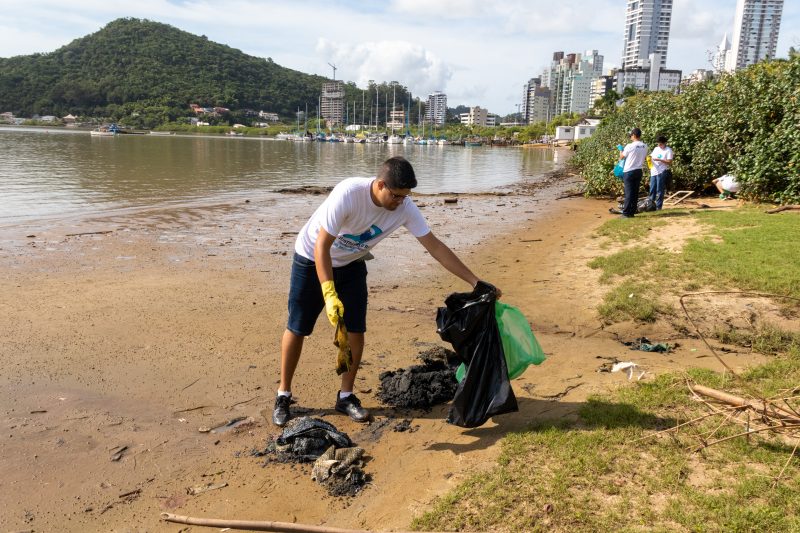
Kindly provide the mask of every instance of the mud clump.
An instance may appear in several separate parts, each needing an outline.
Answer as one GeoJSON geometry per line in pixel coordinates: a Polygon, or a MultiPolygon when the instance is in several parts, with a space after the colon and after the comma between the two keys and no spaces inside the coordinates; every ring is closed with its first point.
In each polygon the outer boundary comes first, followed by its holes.
{"type": "Polygon", "coordinates": [[[457,356],[453,351],[440,347],[435,347],[418,354],[418,358],[423,362],[419,365],[414,365],[407,368],[384,372],[379,375],[380,385],[377,396],[380,401],[387,405],[398,407],[420,409],[426,409],[438,404],[445,403],[453,399],[458,385],[455,376],[454,367],[457,363],[457,356]]]}

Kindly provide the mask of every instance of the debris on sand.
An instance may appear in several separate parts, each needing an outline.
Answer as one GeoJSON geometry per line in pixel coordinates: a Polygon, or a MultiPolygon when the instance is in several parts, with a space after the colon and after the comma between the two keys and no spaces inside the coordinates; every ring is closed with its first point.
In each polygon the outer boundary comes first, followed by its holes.
{"type": "Polygon", "coordinates": [[[407,432],[412,433],[418,430],[420,426],[416,425],[412,426],[410,419],[404,419],[396,423],[393,428],[393,432],[407,432]]]}
{"type": "Polygon", "coordinates": [[[442,347],[435,347],[418,354],[418,358],[422,360],[423,364],[381,373],[379,377],[381,383],[377,397],[385,404],[397,407],[424,409],[452,400],[458,386],[455,376],[454,368],[456,359],[456,353],[442,347]]]}
{"type": "Polygon", "coordinates": [[[251,452],[255,456],[275,455],[274,461],[288,463],[304,463],[313,462],[312,479],[321,484],[331,496],[354,496],[362,490],[368,481],[368,477],[363,470],[364,449],[354,446],[348,435],[340,431],[333,425],[323,420],[306,416],[289,420],[279,437],[269,442],[265,450],[251,452]]]}
{"type": "Polygon", "coordinates": [[[679,346],[677,343],[673,344],[665,343],[652,343],[647,337],[640,337],[633,341],[623,342],[622,344],[626,345],[632,350],[636,350],[648,352],[654,352],[667,353],[679,346]]]}
{"type": "Polygon", "coordinates": [[[338,448],[347,448],[352,447],[352,443],[348,435],[340,431],[330,423],[320,419],[305,416],[290,420],[285,426],[281,435],[274,440],[270,441],[264,451],[255,451],[252,455],[261,456],[272,454],[276,456],[274,460],[281,462],[292,462],[296,463],[313,462],[331,447],[338,448]]]}
{"type": "Polygon", "coordinates": [[[219,483],[209,483],[202,485],[187,488],[186,492],[189,495],[198,495],[209,491],[216,490],[224,488],[228,486],[228,482],[223,482],[219,483]]]}
{"type": "Polygon", "coordinates": [[[333,496],[354,496],[362,490],[367,481],[367,477],[362,468],[363,464],[362,459],[365,451],[360,447],[341,448],[337,449],[333,445],[315,461],[312,471],[312,479],[320,483],[333,496]]]}

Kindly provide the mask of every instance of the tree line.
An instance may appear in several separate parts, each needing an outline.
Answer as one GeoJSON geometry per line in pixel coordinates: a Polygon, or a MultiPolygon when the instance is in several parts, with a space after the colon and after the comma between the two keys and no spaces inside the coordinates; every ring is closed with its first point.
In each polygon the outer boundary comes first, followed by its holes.
{"type": "Polygon", "coordinates": [[[618,154],[615,145],[627,142],[627,133],[633,126],[643,130],[643,141],[653,148],[657,135],[666,135],[675,153],[673,172],[674,188],[701,191],[712,179],[727,173],[735,174],[742,187],[741,195],[754,199],[786,203],[800,203],[800,55],[792,48],[788,59],[764,61],[734,73],[724,73],[714,79],[689,85],[679,94],[660,92],[641,92],[626,98],[623,104],[609,109],[593,136],[580,142],[572,162],[585,178],[587,195],[618,194],[622,186],[612,173],[618,154]]]}

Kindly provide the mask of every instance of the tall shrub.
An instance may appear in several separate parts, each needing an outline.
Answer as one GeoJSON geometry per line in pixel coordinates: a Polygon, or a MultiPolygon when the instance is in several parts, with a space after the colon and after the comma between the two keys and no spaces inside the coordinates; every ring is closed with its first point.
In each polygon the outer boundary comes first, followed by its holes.
{"type": "Polygon", "coordinates": [[[640,93],[630,97],[606,117],[591,138],[581,143],[573,163],[585,177],[587,194],[594,195],[621,192],[621,183],[614,178],[612,171],[618,155],[615,144],[627,142],[629,129],[636,126],[643,130],[643,141],[652,147],[658,134],[666,135],[675,152],[673,171],[675,186],[684,189],[700,190],[714,178],[726,173],[734,173],[742,185],[741,195],[755,199],[776,201],[783,203],[800,202],[800,55],[792,53],[790,59],[762,62],[734,74],[725,74],[715,80],[691,85],[680,95],[661,93],[640,93]]]}

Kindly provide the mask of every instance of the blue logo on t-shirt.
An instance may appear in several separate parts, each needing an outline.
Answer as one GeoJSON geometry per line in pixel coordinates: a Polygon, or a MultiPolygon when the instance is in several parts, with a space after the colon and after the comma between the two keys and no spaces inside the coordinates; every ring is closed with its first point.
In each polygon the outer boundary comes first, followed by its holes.
{"type": "Polygon", "coordinates": [[[357,244],[360,244],[372,240],[384,232],[380,228],[373,224],[370,228],[361,234],[357,235],[347,234],[342,235],[343,238],[351,241],[357,244]]]}

